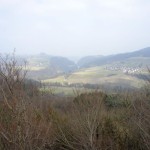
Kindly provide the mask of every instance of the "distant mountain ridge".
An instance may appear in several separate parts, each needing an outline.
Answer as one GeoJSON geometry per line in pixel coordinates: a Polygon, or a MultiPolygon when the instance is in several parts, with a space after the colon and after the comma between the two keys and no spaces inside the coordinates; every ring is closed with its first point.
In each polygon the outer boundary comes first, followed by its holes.
{"type": "Polygon", "coordinates": [[[28,63],[29,73],[29,78],[37,79],[41,80],[42,79],[46,79],[60,75],[65,74],[69,74],[73,72],[78,71],[79,69],[92,67],[108,65],[117,66],[123,66],[121,65],[132,67],[132,68],[137,67],[149,66],[150,62],[150,47],[149,47],[142,49],[132,52],[125,53],[113,55],[103,56],[102,55],[88,56],[82,58],[76,63],[72,61],[65,57],[58,56],[54,56],[43,53],[36,55],[28,56],[24,56],[28,63]]]}
{"type": "Polygon", "coordinates": [[[80,68],[84,68],[94,66],[98,66],[107,64],[119,61],[125,61],[131,58],[140,57],[145,58],[143,57],[150,58],[150,47],[148,47],[143,49],[142,49],[132,52],[119,54],[106,56],[101,57],[97,57],[93,56],[86,58],[88,57],[85,57],[81,59],[78,61],[78,65],[80,68]]]}
{"type": "Polygon", "coordinates": [[[26,58],[26,59],[28,63],[29,73],[29,77],[37,79],[46,78],[52,77],[61,74],[71,72],[75,70],[76,70],[76,64],[72,61],[64,57],[57,56],[53,56],[42,53],[40,54],[31,56],[26,58]]]}
{"type": "Polygon", "coordinates": [[[81,69],[82,67],[83,66],[88,65],[90,63],[98,59],[100,59],[105,56],[97,55],[96,55],[94,56],[87,56],[80,59],[77,63],[77,64],[81,69]]]}

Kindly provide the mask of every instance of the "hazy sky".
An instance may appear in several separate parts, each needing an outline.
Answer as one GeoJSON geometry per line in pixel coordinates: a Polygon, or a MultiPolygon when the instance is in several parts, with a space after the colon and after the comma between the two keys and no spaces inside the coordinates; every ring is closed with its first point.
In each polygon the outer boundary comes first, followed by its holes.
{"type": "Polygon", "coordinates": [[[18,54],[25,53],[38,53],[43,52],[54,55],[70,56],[95,55],[104,55],[124,52],[138,50],[138,49],[150,46],[150,0],[0,0],[0,52],[12,52],[15,47],[18,54]]]}

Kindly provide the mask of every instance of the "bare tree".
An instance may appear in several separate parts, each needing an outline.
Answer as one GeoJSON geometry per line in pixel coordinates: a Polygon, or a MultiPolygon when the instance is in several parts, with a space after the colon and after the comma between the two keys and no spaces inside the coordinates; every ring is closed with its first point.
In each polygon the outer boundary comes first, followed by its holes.
{"type": "MultiPolygon", "coordinates": [[[[26,63],[20,64],[15,57],[14,53],[13,55],[1,56],[0,57],[0,83],[1,102],[0,106],[2,111],[0,111],[0,149],[3,149],[10,150],[8,149],[19,150],[45,149],[44,148],[47,142],[51,139],[51,136],[50,131],[52,134],[51,126],[51,122],[47,122],[46,118],[43,117],[43,113],[42,110],[38,109],[38,105],[35,104],[37,103],[33,103],[34,99],[36,99],[38,104],[38,98],[41,98],[36,96],[37,94],[34,95],[34,87],[38,89],[30,84],[28,87],[26,84],[26,76],[27,72],[26,67],[26,63]],[[30,93],[33,93],[31,97],[30,93]]],[[[48,142],[50,146],[50,144],[52,142],[48,142]]],[[[38,92],[38,90],[35,91],[38,92]]]]}

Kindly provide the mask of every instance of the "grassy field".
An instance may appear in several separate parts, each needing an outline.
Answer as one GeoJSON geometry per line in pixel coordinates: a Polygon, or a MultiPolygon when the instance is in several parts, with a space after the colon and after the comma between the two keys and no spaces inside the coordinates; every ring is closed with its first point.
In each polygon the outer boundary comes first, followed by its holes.
{"type": "Polygon", "coordinates": [[[63,96],[73,96],[73,97],[78,95],[82,93],[87,93],[96,91],[93,89],[89,89],[81,87],[76,88],[74,87],[64,87],[54,86],[50,86],[52,87],[42,88],[39,90],[45,93],[46,92],[47,94],[47,92],[51,94],[63,96]]]}
{"type": "Polygon", "coordinates": [[[124,72],[119,71],[115,71],[105,70],[103,65],[103,67],[93,67],[85,69],[80,70],[75,72],[71,74],[66,77],[62,75],[54,78],[46,79],[48,80],[43,80],[44,83],[60,83],[62,84],[67,82],[69,84],[80,83],[87,84],[85,83],[96,84],[107,84],[126,85],[134,87],[141,87],[144,83],[145,82],[133,76],[122,73],[124,72]]]}

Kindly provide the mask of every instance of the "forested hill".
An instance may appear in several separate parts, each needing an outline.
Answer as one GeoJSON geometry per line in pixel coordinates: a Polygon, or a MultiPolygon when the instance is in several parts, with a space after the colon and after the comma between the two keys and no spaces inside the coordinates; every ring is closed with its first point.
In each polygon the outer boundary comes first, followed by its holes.
{"type": "Polygon", "coordinates": [[[145,63],[145,59],[148,58],[149,60],[145,65],[150,62],[150,47],[146,47],[148,48],[141,49],[133,52],[127,53],[118,54],[114,55],[104,56],[92,56],[81,58],[78,62],[78,66],[81,68],[85,68],[93,66],[98,66],[107,64],[111,64],[117,62],[117,63],[120,62],[128,62],[129,59],[131,61],[133,58],[133,63],[136,59],[137,58],[139,63],[142,64],[140,63],[145,63]],[[140,57],[140,61],[139,59],[140,57]]]}

